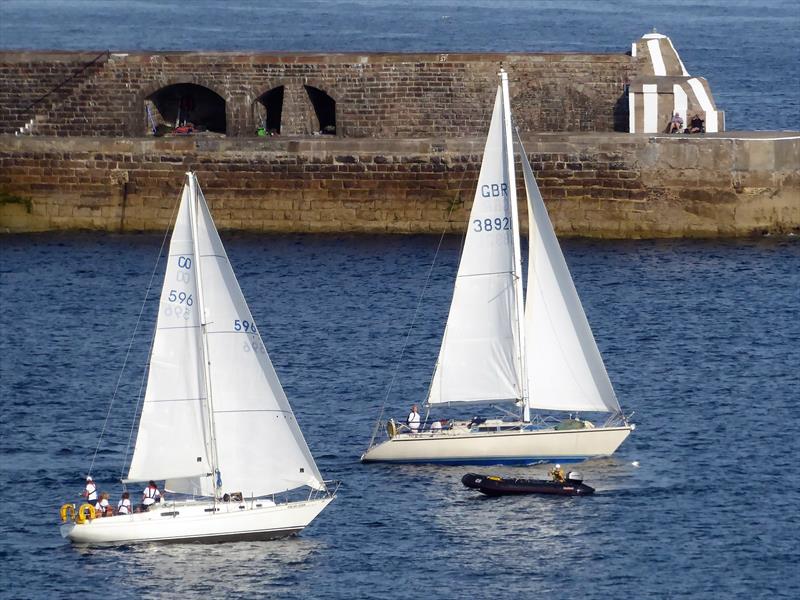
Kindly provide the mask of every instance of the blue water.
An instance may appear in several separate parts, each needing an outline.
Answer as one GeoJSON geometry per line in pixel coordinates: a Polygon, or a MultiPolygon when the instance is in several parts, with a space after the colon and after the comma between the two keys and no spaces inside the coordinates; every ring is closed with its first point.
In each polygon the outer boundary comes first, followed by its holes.
{"type": "MultiPolygon", "coordinates": [[[[57,529],[58,506],[76,497],[96,446],[161,243],[160,236],[87,234],[0,236],[0,563],[0,596],[9,598],[190,597],[380,598],[438,596],[445,598],[673,598],[793,598],[798,588],[798,490],[796,421],[800,363],[800,245],[795,237],[739,241],[608,242],[569,240],[564,250],[623,407],[635,413],[636,431],[613,458],[586,462],[580,468],[597,495],[583,498],[532,497],[485,499],[459,484],[466,467],[362,465],[358,462],[391,378],[398,375],[387,405],[389,413],[402,417],[411,401],[420,401],[428,383],[450,298],[460,239],[446,238],[402,362],[397,361],[439,238],[222,235],[228,253],[308,442],[324,476],[344,481],[337,499],[301,536],[276,542],[79,549],[62,542],[57,529]]],[[[131,354],[93,471],[101,486],[116,497],[155,306],[151,300],[131,354]]],[[[545,466],[499,468],[498,472],[519,476],[544,475],[545,466]]]]}
{"type": "Polygon", "coordinates": [[[666,3],[655,0],[576,0],[569,2],[553,0],[481,0],[465,2],[439,0],[411,3],[399,0],[290,0],[221,2],[217,0],[142,0],[122,2],[111,0],[1,0],[0,5],[0,49],[197,50],[419,52],[628,52],[631,43],[654,28],[670,37],[690,73],[708,78],[718,107],[726,112],[728,130],[800,129],[800,11],[795,0],[675,0],[666,3]]]}

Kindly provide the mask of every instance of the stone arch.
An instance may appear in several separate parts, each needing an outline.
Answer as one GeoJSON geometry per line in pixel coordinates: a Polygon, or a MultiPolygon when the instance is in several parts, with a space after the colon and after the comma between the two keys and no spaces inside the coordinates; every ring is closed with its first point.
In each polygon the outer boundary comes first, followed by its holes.
{"type": "Polygon", "coordinates": [[[285,85],[278,85],[268,90],[257,97],[253,104],[253,114],[255,123],[257,128],[263,128],[268,134],[280,134],[282,119],[285,90],[285,85]]]}
{"type": "Polygon", "coordinates": [[[206,85],[184,81],[178,81],[158,86],[144,93],[143,101],[146,108],[146,131],[151,132],[154,124],[161,130],[174,128],[177,124],[192,123],[197,130],[226,134],[228,127],[228,116],[229,104],[221,94],[206,85]]]}
{"type": "Polygon", "coordinates": [[[337,121],[337,103],[329,89],[324,89],[320,83],[303,78],[274,81],[267,90],[258,95],[252,105],[252,121],[257,129],[262,128],[273,134],[292,135],[336,135],[340,130],[337,121]]]}
{"type": "Polygon", "coordinates": [[[306,84],[304,87],[315,113],[318,126],[316,130],[321,134],[326,135],[336,135],[336,102],[328,93],[317,87],[306,84]]]}

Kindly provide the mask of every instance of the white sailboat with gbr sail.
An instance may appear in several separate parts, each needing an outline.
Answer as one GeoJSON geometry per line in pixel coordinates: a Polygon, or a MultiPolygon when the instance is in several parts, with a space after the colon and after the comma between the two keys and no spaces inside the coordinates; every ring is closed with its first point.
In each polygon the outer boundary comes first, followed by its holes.
{"type": "Polygon", "coordinates": [[[170,499],[143,512],[91,519],[80,509],[75,519],[66,518],[75,511],[62,511],[61,535],[77,543],[121,543],[145,541],[219,541],[274,538],[294,534],[306,527],[335,497],[325,484],[305,441],[237,281],[194,173],[188,172],[172,236],[149,365],[148,379],[135,445],[126,484],[151,480],[163,481],[170,499]]]}
{"type": "Polygon", "coordinates": [[[520,409],[516,416],[493,419],[451,420],[433,429],[427,420],[416,432],[392,420],[379,424],[362,461],[367,462],[473,464],[529,464],[545,461],[571,462],[613,454],[635,427],[622,412],[559,245],[521,141],[517,139],[528,201],[529,239],[527,298],[523,300],[523,281],[510,106],[507,74],[502,71],[445,332],[425,404],[429,411],[449,405],[504,405],[520,409]],[[582,417],[587,413],[606,413],[601,427],[582,417]],[[554,411],[567,417],[543,416],[540,411],[554,411]],[[382,429],[389,439],[377,440],[382,429]]]}

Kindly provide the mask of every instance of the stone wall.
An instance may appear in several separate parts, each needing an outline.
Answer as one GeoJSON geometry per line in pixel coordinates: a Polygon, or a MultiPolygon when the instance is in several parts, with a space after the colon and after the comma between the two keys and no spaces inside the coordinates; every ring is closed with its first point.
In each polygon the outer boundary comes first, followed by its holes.
{"type": "MultiPolygon", "coordinates": [[[[10,231],[86,228],[109,230],[164,230],[170,222],[186,169],[196,170],[217,224],[222,229],[290,232],[385,232],[396,233],[462,231],[468,218],[481,158],[484,139],[421,139],[417,140],[167,138],[155,139],[0,137],[0,228],[10,231]]],[[[526,136],[526,147],[555,226],[560,234],[605,237],[737,236],[769,231],[788,231],[800,229],[800,135],[775,136],[753,134],[679,137],[620,134],[546,134],[526,136]]]]}
{"type": "Polygon", "coordinates": [[[497,71],[502,67],[509,71],[511,100],[521,131],[610,131],[628,128],[625,88],[634,65],[630,56],[621,54],[323,54],[147,53],[106,55],[85,69],[93,54],[0,52],[0,133],[13,133],[35,114],[35,124],[28,133],[65,136],[143,136],[148,130],[144,101],[160,89],[173,84],[190,83],[208,88],[224,99],[228,136],[255,136],[259,98],[271,89],[284,85],[288,104],[285,134],[309,134],[314,111],[303,86],[312,86],[325,92],[336,102],[336,134],[340,137],[412,138],[417,137],[466,137],[484,135],[497,83],[497,71]],[[70,83],[31,110],[29,103],[66,77],[70,83]]]}

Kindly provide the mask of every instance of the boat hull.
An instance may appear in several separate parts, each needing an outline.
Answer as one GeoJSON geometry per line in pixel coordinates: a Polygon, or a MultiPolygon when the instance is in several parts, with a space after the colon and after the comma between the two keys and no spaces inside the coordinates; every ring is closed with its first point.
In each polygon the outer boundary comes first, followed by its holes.
{"type": "Polygon", "coordinates": [[[490,476],[468,473],[462,477],[462,484],[469,488],[475,489],[488,496],[536,494],[572,496],[580,496],[593,494],[595,489],[581,482],[566,481],[562,483],[554,481],[529,479],[508,479],[495,476],[490,476]]]}
{"type": "Polygon", "coordinates": [[[633,430],[632,424],[618,427],[601,427],[573,430],[557,430],[551,429],[527,431],[474,432],[454,433],[446,432],[407,434],[400,434],[369,449],[361,458],[362,462],[421,463],[460,465],[524,465],[545,462],[577,462],[592,458],[612,455],[633,430]]]}
{"type": "Polygon", "coordinates": [[[250,502],[225,504],[193,503],[167,505],[142,513],[99,518],[81,524],[69,523],[61,525],[61,535],[72,542],[80,544],[130,543],[145,542],[203,542],[210,543],[231,541],[275,539],[295,534],[305,528],[334,498],[327,497],[320,499],[269,505],[250,507],[250,502]]]}

